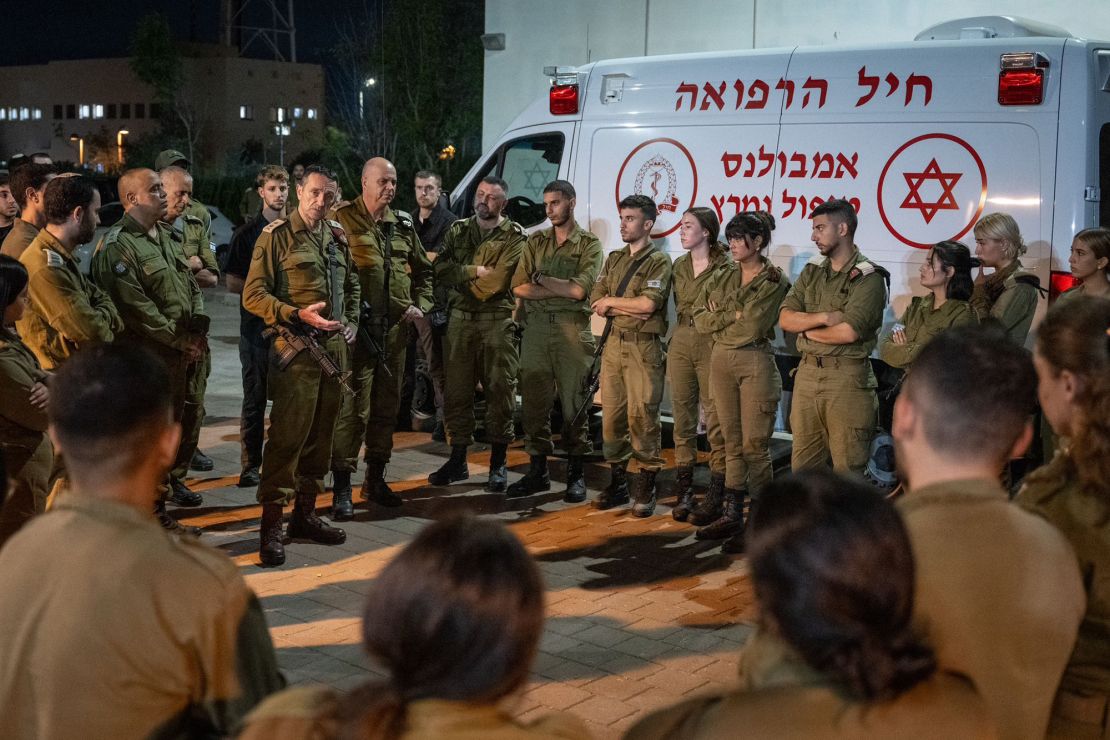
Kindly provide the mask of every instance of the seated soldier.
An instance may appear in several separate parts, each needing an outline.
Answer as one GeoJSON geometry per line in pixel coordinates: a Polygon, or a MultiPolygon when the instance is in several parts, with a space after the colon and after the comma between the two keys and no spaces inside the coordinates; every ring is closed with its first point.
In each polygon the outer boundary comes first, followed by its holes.
{"type": "Polygon", "coordinates": [[[181,427],[174,422],[167,369],[156,357],[136,347],[97,345],[76,354],[52,378],[48,411],[50,439],[66,456],[70,487],[50,512],[31,521],[7,543],[0,556],[0,738],[59,738],[209,737],[227,735],[261,698],[282,686],[268,629],[257,599],[244,582],[235,563],[223,553],[162,529],[152,514],[160,485],[177,453],[181,427]]]}

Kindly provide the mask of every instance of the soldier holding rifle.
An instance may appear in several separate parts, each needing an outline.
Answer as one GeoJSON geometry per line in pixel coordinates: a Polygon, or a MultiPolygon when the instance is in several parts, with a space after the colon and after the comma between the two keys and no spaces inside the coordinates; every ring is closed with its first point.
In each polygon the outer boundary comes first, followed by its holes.
{"type": "Polygon", "coordinates": [[[263,231],[256,244],[243,292],[243,306],[276,330],[272,351],[285,367],[269,373],[268,386],[272,402],[270,434],[265,447],[257,497],[263,507],[260,537],[260,560],[265,567],[283,564],[282,514],[285,503],[295,501],[288,536],[302,537],[329,545],[345,542],[345,531],[325,524],[315,513],[317,495],[323,492],[323,479],[328,469],[332,443],[332,429],[340,408],[342,375],[331,371],[346,365],[348,346],[356,337],[360,294],[358,278],[342,226],[324,218],[334,199],[333,174],[313,165],[297,185],[298,206],[288,219],[273,220],[263,231]],[[289,348],[291,334],[294,344],[305,342],[305,351],[295,352],[289,348]],[[324,353],[311,351],[312,343],[318,344],[324,353]]]}

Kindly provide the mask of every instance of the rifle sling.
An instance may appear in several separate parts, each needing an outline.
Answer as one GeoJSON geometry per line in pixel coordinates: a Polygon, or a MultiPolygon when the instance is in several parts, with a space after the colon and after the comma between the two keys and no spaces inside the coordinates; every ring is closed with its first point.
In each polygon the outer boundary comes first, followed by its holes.
{"type": "MultiPolygon", "coordinates": [[[[626,289],[632,278],[650,255],[655,251],[653,247],[649,247],[642,256],[635,261],[629,268],[619,284],[613,297],[619,298],[623,297],[626,289]]],[[[599,346],[599,353],[607,338],[611,331],[613,322],[613,317],[608,317],[603,332],[599,346]]]]}

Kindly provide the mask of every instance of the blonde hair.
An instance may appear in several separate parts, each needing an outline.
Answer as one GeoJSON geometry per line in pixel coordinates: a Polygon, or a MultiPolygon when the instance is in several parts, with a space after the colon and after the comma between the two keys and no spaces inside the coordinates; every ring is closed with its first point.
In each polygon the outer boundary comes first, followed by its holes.
{"type": "Polygon", "coordinates": [[[974,228],[974,234],[976,238],[991,238],[1000,240],[1004,242],[1004,253],[1007,260],[1012,261],[1025,254],[1027,248],[1023,240],[1018,226],[1014,218],[1006,213],[998,212],[985,215],[977,222],[974,228]]]}

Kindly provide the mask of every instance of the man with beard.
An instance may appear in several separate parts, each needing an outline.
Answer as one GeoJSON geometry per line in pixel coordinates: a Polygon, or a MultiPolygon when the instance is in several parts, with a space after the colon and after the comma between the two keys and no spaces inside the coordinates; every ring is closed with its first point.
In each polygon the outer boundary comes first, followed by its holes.
{"type": "Polygon", "coordinates": [[[11,191],[10,178],[9,174],[5,172],[0,172],[0,245],[13,229],[15,221],[19,213],[18,206],[11,191]]]}
{"type": "Polygon", "coordinates": [[[28,163],[12,170],[10,188],[20,210],[19,217],[15,219],[12,230],[5,238],[0,249],[0,253],[18,259],[45,224],[43,209],[44,190],[48,182],[57,176],[57,172],[53,165],[28,163]]]}
{"type": "Polygon", "coordinates": [[[378,157],[365,162],[361,178],[362,192],[358,199],[337,207],[334,216],[344,229],[358,273],[362,301],[370,305],[370,316],[360,318],[362,332],[368,333],[384,351],[384,356],[376,356],[361,341],[353,348],[352,363],[355,398],[345,397],[335,433],[331,466],[334,478],[332,518],[341,521],[353,518],[350,477],[356,468],[359,449],[365,443],[366,472],[361,493],[364,499],[391,508],[403,503],[384,481],[384,471],[392,452],[392,437],[397,417],[411,323],[432,308],[432,267],[408,214],[389,208],[396,193],[397,171],[388,160],[378,157]]]}

